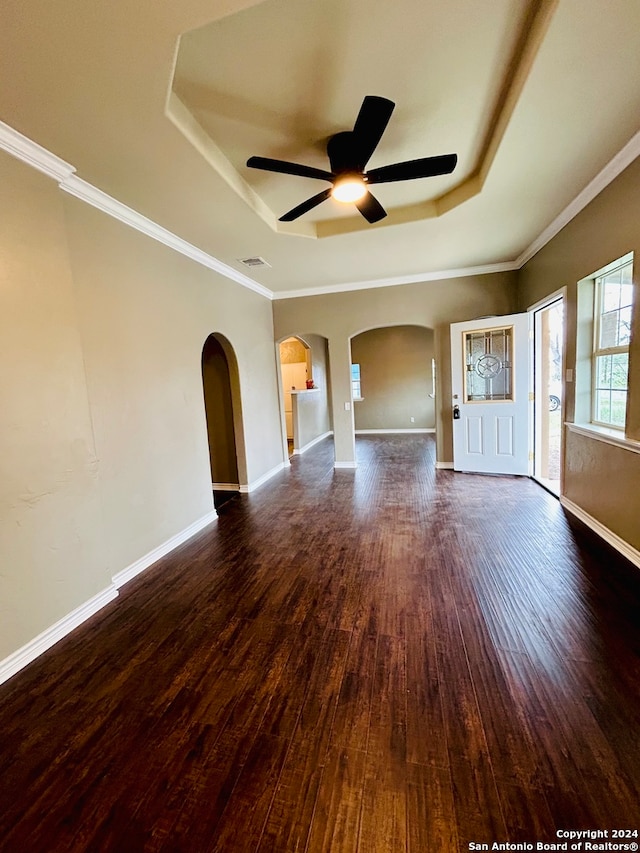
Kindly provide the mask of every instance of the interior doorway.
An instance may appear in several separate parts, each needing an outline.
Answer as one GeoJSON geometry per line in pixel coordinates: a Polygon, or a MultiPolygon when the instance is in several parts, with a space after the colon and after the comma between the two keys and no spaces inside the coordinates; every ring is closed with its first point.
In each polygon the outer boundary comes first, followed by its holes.
{"type": "Polygon", "coordinates": [[[236,435],[239,416],[239,390],[237,379],[237,367],[231,345],[223,336],[211,333],[205,342],[202,353],[202,377],[208,438],[212,487],[215,507],[217,509],[240,491],[240,481],[236,435]]]}
{"type": "Polygon", "coordinates": [[[295,424],[293,414],[293,401],[292,392],[300,391],[307,389],[307,380],[311,380],[311,354],[309,346],[300,338],[293,336],[282,341],[279,345],[280,365],[282,382],[286,433],[288,456],[292,455],[296,446],[295,424]]]}
{"type": "Polygon", "coordinates": [[[564,320],[564,293],[558,293],[533,309],[534,321],[534,478],[557,496],[561,491],[563,415],[564,409],[563,376],[564,320]]]}
{"type": "Polygon", "coordinates": [[[403,324],[366,329],[351,338],[351,373],[355,434],[422,432],[435,432],[436,422],[435,391],[435,335],[433,329],[417,325],[403,324]]]}

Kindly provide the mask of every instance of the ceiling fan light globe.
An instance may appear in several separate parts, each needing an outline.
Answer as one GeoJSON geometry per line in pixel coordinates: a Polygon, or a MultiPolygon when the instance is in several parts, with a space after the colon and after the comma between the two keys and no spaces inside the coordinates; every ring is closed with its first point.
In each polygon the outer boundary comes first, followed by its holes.
{"type": "Polygon", "coordinates": [[[364,197],[367,192],[367,188],[364,181],[360,176],[354,175],[350,175],[345,177],[337,179],[331,192],[332,197],[338,201],[345,203],[354,202],[359,200],[364,197]]]}

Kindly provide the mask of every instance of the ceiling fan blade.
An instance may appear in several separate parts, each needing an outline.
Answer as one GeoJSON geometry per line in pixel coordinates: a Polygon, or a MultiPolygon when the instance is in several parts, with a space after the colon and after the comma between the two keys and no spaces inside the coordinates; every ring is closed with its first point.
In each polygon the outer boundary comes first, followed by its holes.
{"type": "Polygon", "coordinates": [[[369,171],[366,176],[369,184],[377,183],[400,181],[429,177],[452,173],[457,163],[457,153],[413,160],[382,167],[369,171]]]}
{"type": "Polygon", "coordinates": [[[285,222],[289,222],[294,220],[315,207],[327,199],[328,199],[332,191],[332,187],[308,199],[279,218],[279,221],[285,222]]]}
{"type": "Polygon", "coordinates": [[[254,156],[249,159],[246,164],[249,167],[274,172],[311,178],[333,181],[334,176],[332,173],[312,167],[280,160],[263,157],[254,156]]]}
{"type": "Polygon", "coordinates": [[[358,166],[363,169],[379,143],[388,123],[395,106],[394,102],[379,96],[366,96],[363,101],[353,129],[353,143],[358,159],[358,166]]]}
{"type": "Polygon", "coordinates": [[[355,202],[356,206],[365,219],[372,224],[382,219],[388,215],[382,206],[370,192],[366,192],[368,193],[361,199],[355,202]]]}

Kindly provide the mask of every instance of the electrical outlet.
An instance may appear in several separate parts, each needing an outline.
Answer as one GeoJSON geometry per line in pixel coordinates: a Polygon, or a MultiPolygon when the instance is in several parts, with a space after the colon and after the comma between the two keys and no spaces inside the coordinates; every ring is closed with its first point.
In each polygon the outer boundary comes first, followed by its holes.
{"type": "Polygon", "coordinates": [[[411,423],[415,423],[415,417],[411,416],[413,417],[410,417],[410,421],[411,423]]]}

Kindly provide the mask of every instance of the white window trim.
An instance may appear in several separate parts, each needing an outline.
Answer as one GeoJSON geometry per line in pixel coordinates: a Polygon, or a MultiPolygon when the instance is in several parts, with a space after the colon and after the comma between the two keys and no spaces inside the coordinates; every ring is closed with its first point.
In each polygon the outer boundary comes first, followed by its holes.
{"type": "Polygon", "coordinates": [[[600,322],[595,311],[596,305],[595,301],[596,279],[601,278],[626,264],[634,262],[634,254],[632,250],[578,281],[578,325],[581,315],[586,322],[587,318],[586,312],[580,315],[580,289],[588,285],[592,291],[589,313],[591,328],[591,340],[580,343],[581,335],[578,336],[576,350],[576,414],[578,418],[577,422],[582,428],[593,427],[592,433],[609,430],[623,436],[626,428],[605,424],[593,420],[595,408],[595,359],[594,354],[596,338],[596,326],[600,322]],[[588,403],[584,400],[585,405],[577,403],[581,392],[583,398],[588,388],[588,403]],[[582,384],[586,379],[586,387],[582,384]],[[584,379],[579,378],[584,375],[584,379]]]}
{"type": "MultiPolygon", "coordinates": [[[[624,424],[619,425],[609,422],[599,421],[596,416],[598,374],[597,365],[597,359],[611,355],[622,354],[629,354],[630,348],[629,344],[615,347],[601,348],[599,344],[603,310],[602,279],[607,275],[633,262],[633,251],[609,264],[589,277],[593,280],[594,288],[593,329],[593,337],[591,351],[591,419],[590,423],[594,426],[624,434],[626,427],[626,417],[624,424]]],[[[628,394],[628,385],[624,392],[628,394]]]]}
{"type": "Polygon", "coordinates": [[[353,401],[361,401],[365,398],[362,397],[360,363],[358,362],[351,362],[351,392],[353,401]],[[358,378],[357,380],[353,378],[353,369],[354,365],[358,367],[358,378]],[[358,390],[356,393],[356,387],[357,386],[358,390]]]}

